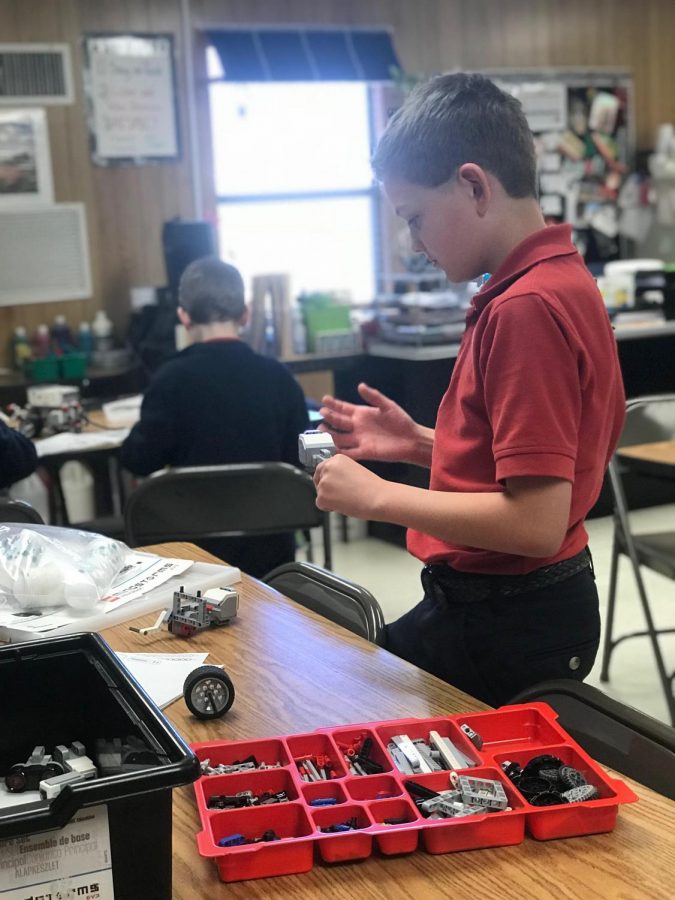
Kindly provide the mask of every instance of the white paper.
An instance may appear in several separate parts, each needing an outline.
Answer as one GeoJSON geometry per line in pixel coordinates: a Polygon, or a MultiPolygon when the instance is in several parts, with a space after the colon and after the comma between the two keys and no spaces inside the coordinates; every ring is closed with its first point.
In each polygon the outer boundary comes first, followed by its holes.
{"type": "Polygon", "coordinates": [[[149,653],[125,653],[119,652],[117,656],[161,710],[182,696],[185,679],[196,668],[204,663],[208,653],[165,654],[149,653]]]}
{"type": "Polygon", "coordinates": [[[93,36],[86,40],[90,61],[91,95],[97,155],[103,158],[175,157],[178,152],[174,105],[171,42],[163,36],[149,38],[120,36],[117,40],[111,35],[99,37],[93,36]]]}
{"type": "Polygon", "coordinates": [[[0,895],[3,900],[27,900],[31,898],[81,898],[85,900],[114,900],[111,851],[107,807],[103,805],[79,811],[64,829],[14,838],[0,842],[0,895]]]}
{"type": "Polygon", "coordinates": [[[129,433],[129,428],[102,430],[98,432],[85,432],[80,434],[65,432],[35,441],[38,458],[65,453],[79,452],[117,446],[121,445],[129,433]]]}

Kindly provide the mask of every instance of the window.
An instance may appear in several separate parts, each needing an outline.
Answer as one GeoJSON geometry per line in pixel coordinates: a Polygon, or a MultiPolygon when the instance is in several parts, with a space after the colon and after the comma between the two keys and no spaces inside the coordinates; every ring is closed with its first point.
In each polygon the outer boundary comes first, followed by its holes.
{"type": "Polygon", "coordinates": [[[372,300],[375,289],[375,226],[377,195],[369,162],[371,139],[369,87],[363,82],[287,82],[241,83],[223,81],[217,54],[209,53],[210,97],[219,236],[221,256],[239,268],[250,290],[253,275],[290,272],[293,292],[331,290],[345,293],[355,302],[372,300]]]}

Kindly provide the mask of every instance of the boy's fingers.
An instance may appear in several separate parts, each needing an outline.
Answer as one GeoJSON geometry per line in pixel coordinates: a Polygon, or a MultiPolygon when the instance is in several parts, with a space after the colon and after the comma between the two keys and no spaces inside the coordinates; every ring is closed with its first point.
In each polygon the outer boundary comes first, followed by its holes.
{"type": "Polygon", "coordinates": [[[358,386],[358,391],[360,395],[369,405],[384,409],[389,406],[393,405],[393,401],[377,390],[364,383],[360,383],[358,386]]]}

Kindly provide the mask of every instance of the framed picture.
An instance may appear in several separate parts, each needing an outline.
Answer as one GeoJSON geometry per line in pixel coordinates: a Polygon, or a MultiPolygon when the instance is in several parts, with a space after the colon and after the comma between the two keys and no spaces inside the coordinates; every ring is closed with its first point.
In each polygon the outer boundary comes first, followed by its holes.
{"type": "Polygon", "coordinates": [[[88,34],[83,37],[85,91],[88,99],[88,119],[92,160],[98,165],[133,164],[176,160],[180,157],[173,58],[174,51],[172,34],[88,34]]]}
{"type": "Polygon", "coordinates": [[[44,109],[27,108],[23,109],[0,109],[0,209],[18,209],[53,204],[53,187],[46,115],[44,109]]]}

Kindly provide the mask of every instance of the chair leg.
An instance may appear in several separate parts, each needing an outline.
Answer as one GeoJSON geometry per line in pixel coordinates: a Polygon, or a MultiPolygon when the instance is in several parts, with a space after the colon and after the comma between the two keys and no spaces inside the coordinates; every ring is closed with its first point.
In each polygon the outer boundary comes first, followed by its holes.
{"type": "Polygon", "coordinates": [[[330,517],[328,513],[324,515],[323,525],[324,563],[324,568],[332,571],[332,555],[331,532],[330,517]]]}
{"type": "Polygon", "coordinates": [[[607,618],[605,626],[605,634],[600,679],[603,683],[609,681],[609,665],[612,652],[614,648],[612,640],[616,596],[618,575],[619,557],[619,547],[615,530],[613,540],[607,613],[607,618]]]}
{"type": "Polygon", "coordinates": [[[662,684],[671,721],[671,724],[675,725],[675,698],[673,694],[672,680],[667,673],[664,661],[658,641],[658,634],[654,624],[640,567],[632,542],[629,542],[629,554],[643,610],[647,624],[647,631],[653,650],[657,666],[658,673],[662,684]]]}
{"type": "Polygon", "coordinates": [[[306,541],[306,557],[308,562],[312,563],[314,562],[313,545],[311,534],[311,530],[307,529],[302,532],[304,537],[306,541]]]}

